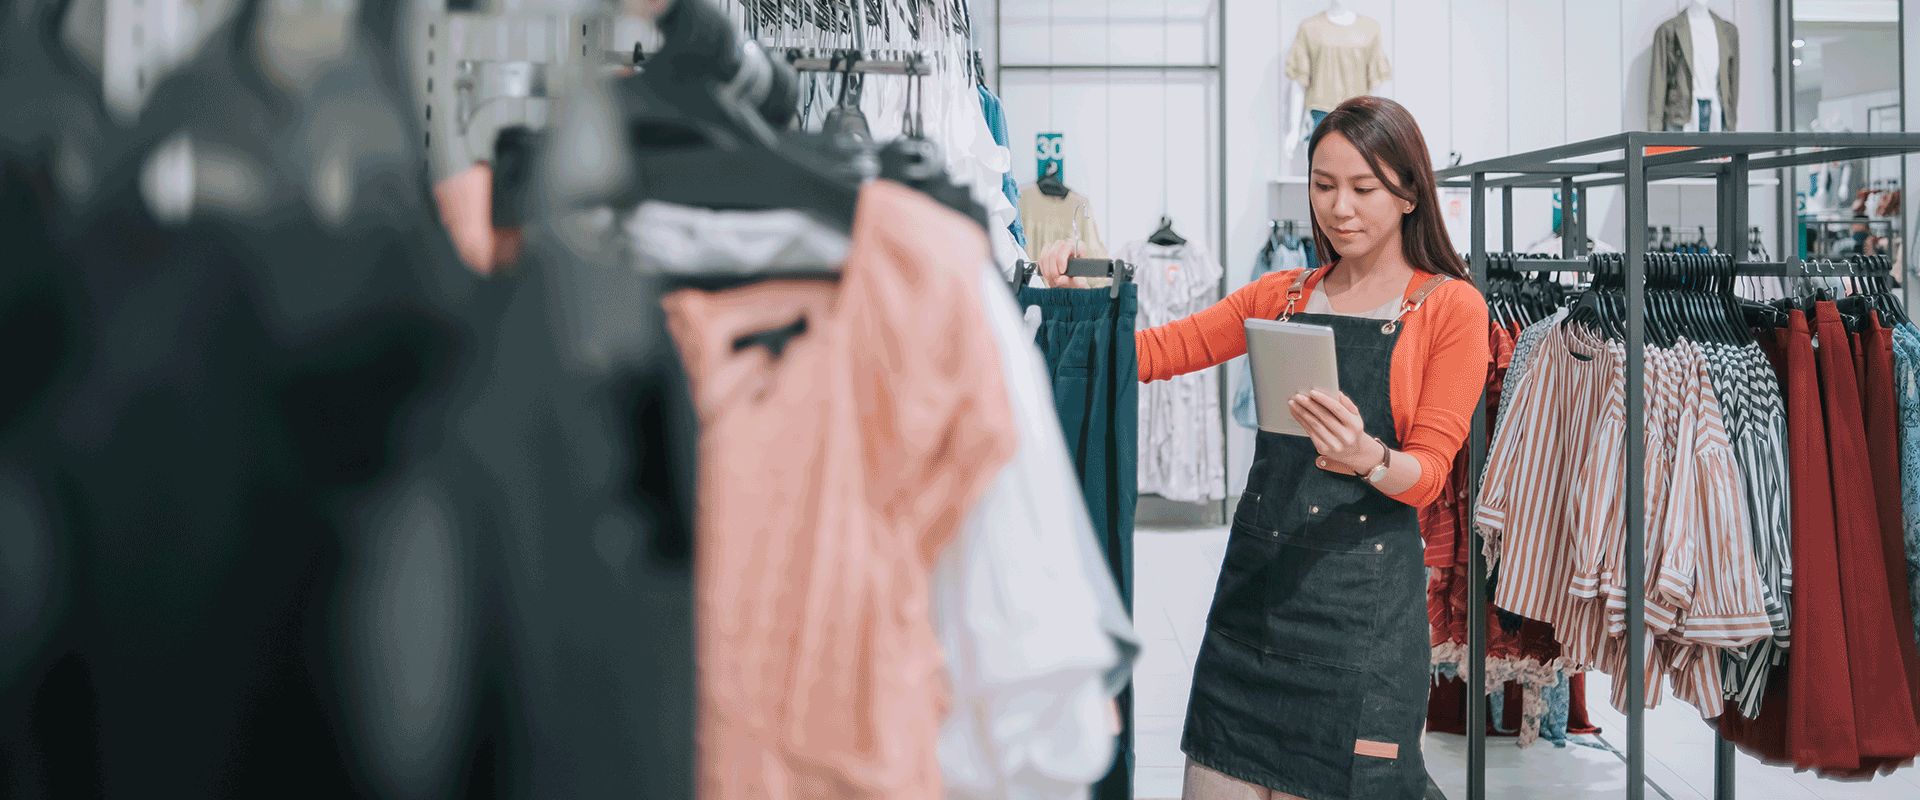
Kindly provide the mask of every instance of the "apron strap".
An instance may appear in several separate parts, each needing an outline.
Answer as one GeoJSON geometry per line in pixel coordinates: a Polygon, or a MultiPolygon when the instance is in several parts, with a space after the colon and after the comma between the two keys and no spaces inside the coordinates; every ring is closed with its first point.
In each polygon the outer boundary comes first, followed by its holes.
{"type": "Polygon", "coordinates": [[[1430,295],[1442,285],[1453,278],[1443,274],[1436,274],[1418,288],[1414,293],[1403,300],[1400,310],[1393,319],[1389,320],[1382,325],[1381,330],[1383,334],[1391,334],[1396,331],[1401,319],[1407,314],[1419,309],[1430,295]]]}
{"type": "MultiPolygon", "coordinates": [[[[1399,312],[1382,326],[1382,333],[1391,334],[1397,329],[1400,319],[1407,314],[1419,309],[1427,298],[1443,284],[1453,278],[1443,274],[1436,274],[1403,300],[1399,312]]],[[[1299,299],[1304,293],[1305,289],[1313,280],[1319,269],[1303,270],[1296,278],[1287,293],[1287,305],[1276,321],[1285,322],[1289,320],[1299,299]]]]}
{"type": "Polygon", "coordinates": [[[1443,274],[1436,274],[1427,281],[1420,287],[1406,300],[1415,310],[1440,286],[1453,278],[1443,274]]]}
{"type": "Polygon", "coordinates": [[[1287,303],[1284,311],[1276,320],[1280,322],[1287,322],[1294,312],[1294,308],[1299,299],[1304,293],[1305,288],[1311,281],[1320,268],[1316,267],[1312,269],[1302,270],[1287,292],[1287,303]]]}

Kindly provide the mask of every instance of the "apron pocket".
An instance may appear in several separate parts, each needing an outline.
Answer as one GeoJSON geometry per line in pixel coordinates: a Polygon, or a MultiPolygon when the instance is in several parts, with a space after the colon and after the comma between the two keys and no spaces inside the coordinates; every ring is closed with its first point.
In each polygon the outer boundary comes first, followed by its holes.
{"type": "Polygon", "coordinates": [[[1290,535],[1249,525],[1243,515],[1234,524],[1208,621],[1209,629],[1259,651],[1355,672],[1368,669],[1378,646],[1371,638],[1384,605],[1378,603],[1387,552],[1385,545],[1364,540],[1366,524],[1359,516],[1314,509],[1302,533],[1290,535]]]}
{"type": "Polygon", "coordinates": [[[1383,543],[1367,541],[1367,517],[1313,508],[1300,534],[1275,537],[1277,552],[1268,580],[1266,603],[1269,651],[1346,670],[1363,671],[1374,666],[1379,645],[1373,638],[1384,605],[1380,603],[1387,549],[1383,543]]]}
{"type": "Polygon", "coordinates": [[[1274,564],[1277,550],[1276,535],[1243,521],[1258,515],[1258,502],[1243,499],[1241,508],[1236,514],[1208,619],[1208,627],[1234,639],[1258,647],[1266,638],[1266,605],[1268,578],[1274,564]]]}
{"type": "Polygon", "coordinates": [[[1244,491],[1234,511],[1233,523],[1237,526],[1243,524],[1256,528],[1260,527],[1262,522],[1259,515],[1261,494],[1251,491],[1244,491]]]}

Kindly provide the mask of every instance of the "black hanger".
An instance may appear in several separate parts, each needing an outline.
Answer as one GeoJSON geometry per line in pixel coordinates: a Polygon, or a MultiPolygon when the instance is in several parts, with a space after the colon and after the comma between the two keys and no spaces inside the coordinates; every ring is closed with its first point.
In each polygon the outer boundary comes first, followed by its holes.
{"type": "Polygon", "coordinates": [[[1173,231],[1171,218],[1163,215],[1159,228],[1148,237],[1148,241],[1153,244],[1163,246],[1178,246],[1186,244],[1187,240],[1173,231]]]}
{"type": "Polygon", "coordinates": [[[1703,337],[1710,342],[1730,343],[1730,334],[1723,322],[1722,316],[1715,308],[1708,293],[1708,284],[1712,257],[1703,253],[1693,253],[1688,258],[1685,273],[1685,295],[1693,317],[1703,337]]]}
{"type": "Polygon", "coordinates": [[[1664,341],[1664,307],[1661,302],[1660,281],[1665,252],[1650,252],[1645,254],[1643,269],[1645,281],[1642,293],[1643,303],[1643,329],[1647,342],[1657,344],[1664,341]]]}
{"type": "MultiPolygon", "coordinates": [[[[1133,281],[1136,269],[1131,263],[1118,259],[1090,258],[1069,258],[1065,275],[1072,277],[1107,278],[1112,280],[1109,290],[1109,298],[1117,298],[1119,294],[1119,285],[1133,281]]],[[[1027,285],[1038,268],[1037,261],[1019,260],[1015,264],[1013,286],[1015,291],[1027,285]]]]}
{"type": "Polygon", "coordinates": [[[1863,333],[1867,328],[1871,313],[1877,309],[1871,299],[1862,292],[1859,281],[1861,273],[1867,269],[1865,257],[1855,256],[1843,261],[1847,274],[1844,283],[1848,288],[1848,295],[1837,300],[1836,305],[1849,325],[1850,332],[1863,333]]]}
{"type": "Polygon", "coordinates": [[[844,158],[821,146],[809,146],[804,137],[777,134],[756,98],[728,99],[724,85],[743,69],[791,71],[782,60],[766,58],[752,43],[743,48],[727,17],[705,0],[682,0],[671,5],[657,22],[665,40],[646,72],[617,79],[615,95],[621,107],[633,169],[632,184],[611,200],[628,206],[649,199],[718,210],[796,209],[806,212],[843,231],[851,231],[858,186],[842,177],[844,158]]]}
{"type": "Polygon", "coordinates": [[[1751,332],[1742,322],[1736,306],[1732,303],[1734,284],[1732,255],[1717,253],[1708,255],[1706,301],[1727,334],[1727,342],[1732,345],[1744,345],[1751,342],[1751,332]]]}
{"type": "Polygon", "coordinates": [[[908,53],[909,73],[908,103],[904,113],[903,135],[879,149],[880,177],[900,183],[923,193],[973,220],[984,229],[989,225],[985,210],[974,199],[969,189],[953,183],[947,173],[937,145],[924,137],[924,75],[926,70],[921,55],[908,53]]]}
{"type": "Polygon", "coordinates": [[[841,83],[835,105],[826,114],[822,124],[822,133],[840,143],[848,144],[869,142],[872,138],[868,121],[860,107],[864,77],[854,71],[861,55],[858,51],[844,50],[835,53],[832,57],[830,66],[841,74],[841,83]]]}
{"type": "Polygon", "coordinates": [[[1876,255],[1868,257],[1872,261],[1874,274],[1871,280],[1874,286],[1874,295],[1879,301],[1883,319],[1893,325],[1911,325],[1904,304],[1896,295],[1891,276],[1892,257],[1887,255],[1876,255]]]}
{"type": "Polygon", "coordinates": [[[1732,345],[1744,345],[1751,342],[1751,332],[1745,324],[1734,302],[1734,267],[1731,255],[1715,253],[1708,256],[1707,302],[1727,334],[1727,342],[1732,345]]]}
{"type": "Polygon", "coordinates": [[[1680,285],[1685,256],[1679,253],[1665,254],[1660,269],[1662,288],[1660,293],[1665,314],[1665,326],[1663,344],[1670,347],[1686,336],[1693,327],[1685,302],[1685,294],[1680,285]]]}
{"type": "Polygon", "coordinates": [[[1035,182],[1035,188],[1042,193],[1052,198],[1066,198],[1071,191],[1061,180],[1057,169],[1050,168],[1035,182]]]}
{"type": "Polygon", "coordinates": [[[1591,253],[1588,260],[1592,278],[1587,289],[1575,300],[1561,326],[1579,323],[1608,338],[1618,338],[1611,323],[1610,302],[1607,297],[1612,270],[1617,259],[1617,254],[1601,253],[1591,253]]]}

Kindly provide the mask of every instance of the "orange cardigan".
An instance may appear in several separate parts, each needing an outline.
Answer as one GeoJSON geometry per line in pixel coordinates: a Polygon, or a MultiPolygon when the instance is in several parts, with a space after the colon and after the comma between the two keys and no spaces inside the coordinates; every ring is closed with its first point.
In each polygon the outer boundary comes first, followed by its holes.
{"type": "MultiPolygon", "coordinates": [[[[1415,486],[1392,498],[1415,508],[1433,503],[1443,488],[1453,460],[1469,433],[1471,417],[1485,387],[1490,354],[1488,309],[1482,296],[1468,281],[1451,280],[1436,289],[1418,310],[1407,315],[1391,361],[1390,401],[1401,450],[1417,458],[1422,474],[1415,486]]],[[[1286,308],[1286,294],[1301,270],[1271,272],[1203,311],[1160,327],[1135,332],[1141,382],[1160,380],[1218,365],[1247,352],[1243,321],[1248,318],[1274,319],[1286,308]]],[[[1295,308],[1297,314],[1327,270],[1311,278],[1295,308]]],[[[1432,274],[1419,272],[1409,283],[1404,296],[1413,294],[1432,274]]]]}

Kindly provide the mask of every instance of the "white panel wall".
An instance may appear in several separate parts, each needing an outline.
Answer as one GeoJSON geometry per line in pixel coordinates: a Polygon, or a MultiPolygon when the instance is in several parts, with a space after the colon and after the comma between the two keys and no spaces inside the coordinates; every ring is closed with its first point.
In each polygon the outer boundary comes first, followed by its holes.
{"type": "MultiPolygon", "coordinates": [[[[1226,76],[1228,168],[1226,178],[1228,244],[1222,257],[1231,290],[1246,284],[1252,259],[1267,235],[1268,187],[1271,177],[1282,173],[1280,140],[1286,130],[1284,100],[1287,83],[1280,66],[1300,15],[1287,19],[1285,2],[1229,2],[1227,10],[1226,76]]],[[[1228,498],[1235,499],[1243,492],[1254,449],[1254,434],[1229,420],[1227,443],[1228,498]]],[[[1229,363],[1223,382],[1230,392],[1244,376],[1243,357],[1229,363]]]]}

